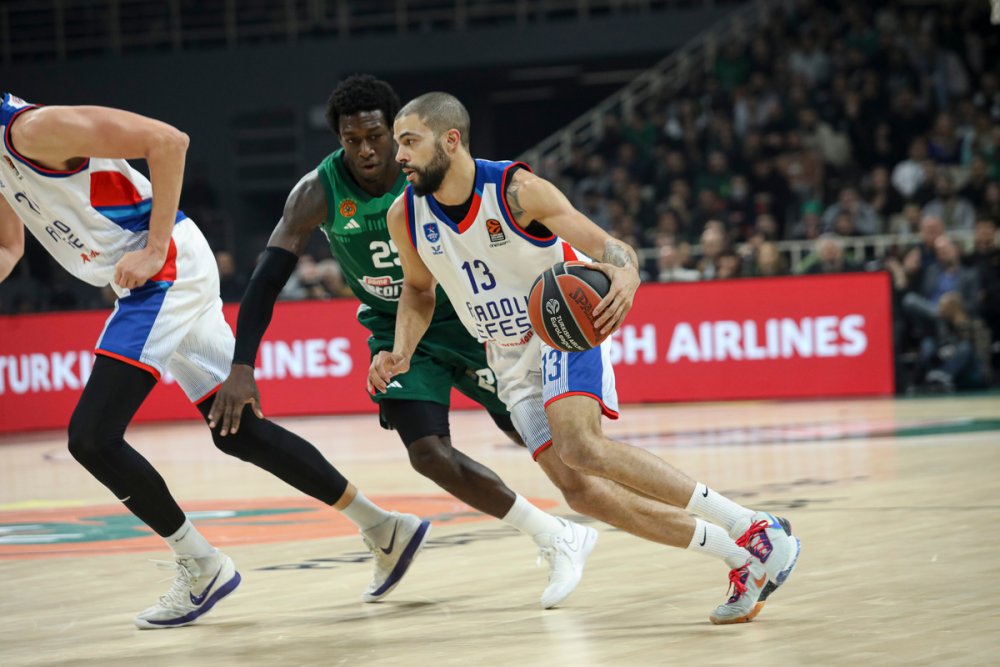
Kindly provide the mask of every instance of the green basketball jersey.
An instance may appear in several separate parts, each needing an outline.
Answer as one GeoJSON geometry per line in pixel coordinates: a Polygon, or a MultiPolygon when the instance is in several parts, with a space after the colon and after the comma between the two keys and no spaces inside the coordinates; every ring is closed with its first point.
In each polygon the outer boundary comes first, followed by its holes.
{"type": "MultiPolygon", "coordinates": [[[[405,189],[406,179],[401,172],[390,191],[379,197],[370,196],[355,183],[343,161],[343,149],[339,149],[322,161],[317,170],[326,194],[328,212],[326,219],[321,226],[329,241],[332,254],[338,260],[347,283],[354,294],[366,305],[377,311],[395,316],[402,288],[403,276],[397,249],[387,230],[387,212],[393,202],[405,189]]],[[[440,287],[437,291],[435,318],[452,313],[453,309],[440,287]]]]}

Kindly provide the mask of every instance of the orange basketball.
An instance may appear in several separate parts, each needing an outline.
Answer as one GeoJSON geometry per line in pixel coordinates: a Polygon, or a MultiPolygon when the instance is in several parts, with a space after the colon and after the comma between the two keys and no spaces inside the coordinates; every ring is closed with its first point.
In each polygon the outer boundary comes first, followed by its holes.
{"type": "Polygon", "coordinates": [[[535,281],[530,292],[528,307],[529,318],[537,335],[549,346],[570,352],[586,351],[600,344],[608,336],[599,334],[594,327],[593,309],[610,290],[610,281],[604,273],[589,267],[587,263],[578,261],[568,261],[555,264],[552,268],[542,273],[535,281]]]}

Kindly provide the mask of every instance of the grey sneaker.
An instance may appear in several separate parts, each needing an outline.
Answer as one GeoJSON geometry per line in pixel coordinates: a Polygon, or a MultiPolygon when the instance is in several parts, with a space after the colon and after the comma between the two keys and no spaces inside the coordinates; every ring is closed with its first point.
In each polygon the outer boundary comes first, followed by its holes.
{"type": "Polygon", "coordinates": [[[729,576],[730,583],[733,593],[725,603],[717,607],[708,617],[713,624],[731,624],[748,622],[754,619],[764,605],[758,600],[768,580],[768,576],[763,564],[754,556],[750,556],[746,564],[730,571],[729,576]]]}

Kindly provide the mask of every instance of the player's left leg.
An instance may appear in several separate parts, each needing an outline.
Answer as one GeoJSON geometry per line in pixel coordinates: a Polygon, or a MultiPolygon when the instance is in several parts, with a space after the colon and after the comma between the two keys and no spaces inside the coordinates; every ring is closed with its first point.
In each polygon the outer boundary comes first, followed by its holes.
{"type": "MultiPolygon", "coordinates": [[[[352,485],[311,443],[270,421],[257,418],[247,406],[238,433],[222,437],[218,428],[212,432],[213,441],[220,450],[264,469],[303,492],[339,510],[358,527],[374,558],[374,576],[362,597],[368,602],[383,598],[397,585],[428,537],[430,524],[414,515],[387,511],[373,503],[352,485]]],[[[189,314],[189,322],[166,366],[182,389],[206,418],[212,406],[214,392],[229,374],[235,341],[232,331],[224,319],[218,289],[218,275],[213,255],[201,235],[190,239],[183,255],[178,251],[178,276],[186,277],[182,286],[190,302],[184,313],[189,314]]]]}
{"type": "MultiPolygon", "coordinates": [[[[414,515],[385,510],[371,501],[362,493],[308,441],[267,419],[259,419],[247,405],[242,413],[240,431],[223,437],[218,429],[212,430],[213,443],[223,452],[262,468],[304,493],[338,510],[358,527],[365,543],[373,555],[374,571],[372,580],[362,596],[365,601],[373,602],[385,597],[398,585],[429,536],[430,523],[414,515]]],[[[205,372],[205,362],[196,367],[185,355],[186,350],[183,344],[169,366],[185,390],[211,382],[220,383],[221,370],[205,372]]],[[[213,393],[195,403],[206,421],[214,399],[213,393]]],[[[203,352],[213,346],[192,339],[187,341],[203,352]]],[[[213,340],[226,340],[218,335],[213,340]]]]}
{"type": "MultiPolygon", "coordinates": [[[[449,406],[429,401],[383,398],[379,400],[382,420],[397,431],[405,446],[414,469],[463,502],[506,523],[532,538],[545,555],[550,552],[554,540],[568,538],[586,546],[586,554],[591,550],[597,535],[593,529],[550,515],[508,487],[496,473],[452,446],[448,421],[449,406]]],[[[582,566],[578,572],[550,560],[550,581],[542,596],[542,608],[550,608],[561,602],[574,590],[580,579],[582,566]]],[[[408,387],[416,379],[408,374],[402,377],[408,387]]]]}

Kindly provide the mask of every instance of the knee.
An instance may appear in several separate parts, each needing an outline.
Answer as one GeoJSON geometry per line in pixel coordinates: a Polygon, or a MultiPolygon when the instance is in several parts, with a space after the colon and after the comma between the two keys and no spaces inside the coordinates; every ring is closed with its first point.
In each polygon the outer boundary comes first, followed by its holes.
{"type": "Polygon", "coordinates": [[[408,453],[411,465],[418,473],[436,482],[446,482],[455,476],[455,465],[451,454],[453,449],[436,436],[419,439],[408,446],[408,453]]]}
{"type": "Polygon", "coordinates": [[[560,438],[553,434],[553,446],[561,460],[568,466],[580,472],[591,474],[600,474],[606,469],[605,450],[602,446],[602,438],[591,435],[579,435],[567,438],[560,438]]]}
{"type": "Polygon", "coordinates": [[[238,431],[224,436],[220,435],[221,427],[211,429],[213,442],[218,450],[225,454],[250,462],[253,458],[252,453],[258,443],[262,441],[262,435],[259,431],[263,422],[247,410],[244,414],[238,431]]]}
{"type": "Polygon", "coordinates": [[[601,490],[600,480],[585,476],[581,477],[561,486],[560,490],[570,508],[576,513],[594,517],[605,504],[603,499],[605,494],[601,490]]]}
{"type": "Polygon", "coordinates": [[[107,433],[108,429],[102,425],[100,419],[90,415],[82,415],[75,411],[68,426],[68,447],[71,454],[77,461],[83,463],[97,455],[112,441],[107,433]]]}

